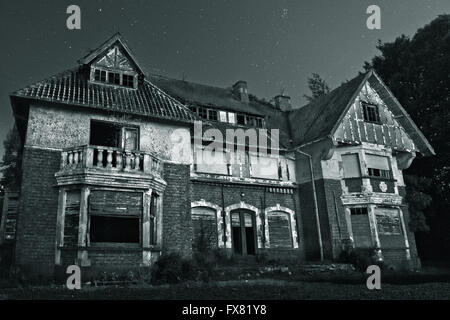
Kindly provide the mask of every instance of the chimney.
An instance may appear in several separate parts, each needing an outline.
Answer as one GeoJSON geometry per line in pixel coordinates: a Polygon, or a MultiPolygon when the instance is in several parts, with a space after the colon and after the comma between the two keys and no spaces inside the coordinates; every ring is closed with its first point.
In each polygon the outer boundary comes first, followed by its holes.
{"type": "Polygon", "coordinates": [[[274,97],[275,105],[275,106],[283,111],[287,111],[292,109],[292,107],[290,101],[290,97],[288,96],[282,95],[278,95],[274,97]]]}
{"type": "Polygon", "coordinates": [[[247,82],[242,80],[239,80],[234,84],[232,88],[232,92],[236,95],[241,102],[248,103],[249,101],[247,86],[247,82]]]}

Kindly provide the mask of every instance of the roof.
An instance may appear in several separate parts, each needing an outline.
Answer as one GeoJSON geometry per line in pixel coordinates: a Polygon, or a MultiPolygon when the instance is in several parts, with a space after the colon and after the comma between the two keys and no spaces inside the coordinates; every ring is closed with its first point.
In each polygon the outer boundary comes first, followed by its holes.
{"type": "Polygon", "coordinates": [[[318,140],[326,137],[330,135],[335,125],[347,107],[355,97],[363,83],[363,80],[368,74],[361,74],[353,79],[343,84],[339,87],[333,90],[328,94],[317,99],[299,109],[294,110],[289,112],[289,120],[293,128],[292,133],[295,146],[318,140]]]}
{"type": "Polygon", "coordinates": [[[98,84],[88,81],[88,73],[82,66],[74,69],[68,70],[19,90],[11,94],[12,97],[16,97],[33,99],[70,105],[75,105],[97,109],[121,112],[138,115],[192,122],[198,118],[184,105],[168,95],[148,81],[140,81],[137,89],[128,88],[102,84],[98,84]]]}
{"type": "Polygon", "coordinates": [[[265,111],[260,109],[258,101],[251,101],[248,103],[241,102],[232,92],[231,88],[223,88],[191,82],[183,80],[170,78],[159,75],[149,75],[147,78],[148,80],[174,97],[187,104],[193,104],[226,110],[263,116],[265,111]]]}
{"type": "MultiPolygon", "coordinates": [[[[285,113],[278,109],[269,102],[259,99],[253,95],[249,95],[249,103],[242,102],[235,96],[230,88],[224,88],[216,87],[158,75],[149,75],[147,79],[173,97],[186,104],[192,104],[212,108],[255,115],[265,117],[266,125],[268,129],[279,129],[279,137],[280,147],[286,148],[290,146],[290,137],[288,121],[285,113]]],[[[227,128],[237,128],[235,126],[218,122],[210,122],[213,127],[219,129],[223,134],[227,128]]]]}
{"type": "Polygon", "coordinates": [[[301,108],[290,111],[288,117],[292,128],[292,138],[294,146],[299,146],[317,141],[332,136],[336,130],[364,84],[368,81],[392,111],[398,115],[403,115],[396,120],[407,130],[410,136],[418,147],[421,153],[427,155],[431,155],[435,154],[432,147],[407,113],[373,69],[369,71],[361,74],[346,82],[326,95],[315,100],[301,108]]]}
{"type": "Polygon", "coordinates": [[[107,40],[96,49],[89,52],[85,57],[84,57],[77,61],[81,65],[86,65],[90,64],[94,62],[113,46],[119,44],[124,51],[125,55],[128,57],[129,61],[133,64],[135,68],[141,75],[145,74],[145,70],[138,63],[136,58],[122,37],[120,33],[117,33],[107,40]]]}

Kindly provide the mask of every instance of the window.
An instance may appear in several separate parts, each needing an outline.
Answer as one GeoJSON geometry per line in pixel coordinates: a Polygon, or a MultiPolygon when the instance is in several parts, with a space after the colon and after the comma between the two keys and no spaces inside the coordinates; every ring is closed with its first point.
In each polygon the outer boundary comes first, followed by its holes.
{"type": "Polygon", "coordinates": [[[369,154],[365,155],[366,160],[366,164],[368,168],[368,175],[372,177],[377,177],[389,179],[391,178],[390,167],[389,162],[389,158],[387,157],[369,154]]]}
{"type": "Polygon", "coordinates": [[[344,178],[356,178],[361,176],[359,159],[358,154],[354,153],[355,154],[348,154],[342,155],[342,161],[344,174],[344,178]]]}
{"type": "Polygon", "coordinates": [[[92,120],[91,122],[90,135],[90,143],[91,145],[125,149],[130,150],[139,150],[139,129],[136,127],[131,127],[122,125],[116,123],[92,120]]]}
{"type": "Polygon", "coordinates": [[[259,157],[255,155],[250,155],[251,176],[258,178],[278,180],[282,178],[280,172],[280,167],[277,158],[265,157],[259,157]]]}
{"type": "Polygon", "coordinates": [[[120,85],[120,74],[118,73],[109,72],[108,75],[108,82],[112,84],[119,85],[120,85]]]}
{"type": "Polygon", "coordinates": [[[209,109],[208,112],[208,119],[210,120],[217,121],[218,119],[218,115],[216,110],[213,110],[209,109]]]}
{"type": "Polygon", "coordinates": [[[89,205],[88,209],[89,219],[89,238],[92,243],[132,243],[139,244],[141,237],[142,198],[142,193],[136,192],[128,192],[101,190],[93,190],[89,198],[89,205]]]}
{"type": "Polygon", "coordinates": [[[243,114],[237,114],[237,124],[241,125],[245,125],[246,124],[245,119],[245,115],[243,114]]]}
{"type": "Polygon", "coordinates": [[[135,150],[139,149],[138,146],[138,132],[137,128],[124,128],[124,149],[127,150],[135,150]]]}
{"type": "Polygon", "coordinates": [[[363,108],[363,113],[365,122],[379,123],[381,122],[380,119],[378,107],[376,105],[366,104],[368,103],[364,103],[362,104],[363,108]]]}
{"type": "Polygon", "coordinates": [[[227,122],[227,112],[223,111],[219,111],[219,118],[221,122],[227,122]]]}
{"type": "Polygon", "coordinates": [[[157,209],[158,195],[154,193],[153,192],[151,196],[150,213],[150,245],[156,245],[157,243],[157,229],[156,231],[157,225],[156,221],[157,217],[157,209]]]}
{"type": "Polygon", "coordinates": [[[197,108],[198,112],[198,116],[203,119],[207,119],[208,117],[208,111],[207,109],[202,107],[199,107],[197,108]]]}
{"type": "Polygon", "coordinates": [[[368,210],[367,207],[358,207],[354,208],[350,208],[350,211],[351,215],[366,215],[368,214],[368,210]]]}
{"type": "Polygon", "coordinates": [[[129,75],[123,74],[123,79],[122,79],[123,81],[122,82],[123,86],[133,88],[134,86],[134,77],[131,75],[129,75]]]}
{"type": "Polygon", "coordinates": [[[228,113],[228,122],[232,124],[236,123],[235,120],[235,113],[229,112],[228,113]]]}
{"type": "Polygon", "coordinates": [[[96,69],[94,75],[95,82],[96,81],[103,82],[106,82],[106,71],[101,71],[103,70],[96,69]]]}
{"type": "Polygon", "coordinates": [[[91,216],[90,225],[90,242],[111,243],[140,243],[140,219],[133,217],[119,217],[97,216],[91,216]]]}

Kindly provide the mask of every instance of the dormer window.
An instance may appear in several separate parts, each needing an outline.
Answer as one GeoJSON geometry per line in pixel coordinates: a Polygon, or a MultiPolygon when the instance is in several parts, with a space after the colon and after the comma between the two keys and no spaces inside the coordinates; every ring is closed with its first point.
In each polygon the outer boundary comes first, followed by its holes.
{"type": "Polygon", "coordinates": [[[118,73],[109,72],[108,75],[108,82],[111,84],[120,85],[120,74],[118,73]]]}
{"type": "Polygon", "coordinates": [[[134,76],[130,75],[123,74],[123,86],[131,88],[135,87],[134,86],[134,76]]]}
{"type": "Polygon", "coordinates": [[[95,71],[95,81],[102,82],[106,82],[106,71],[101,70],[97,69],[95,71]]]}
{"type": "Polygon", "coordinates": [[[379,124],[381,123],[379,113],[378,106],[376,105],[365,103],[364,102],[362,103],[363,111],[364,121],[372,123],[376,123],[379,124]]]}
{"type": "Polygon", "coordinates": [[[120,71],[108,71],[93,67],[93,75],[91,80],[100,83],[104,83],[119,86],[123,86],[129,88],[135,88],[135,79],[134,75],[130,74],[126,74],[120,71]]]}

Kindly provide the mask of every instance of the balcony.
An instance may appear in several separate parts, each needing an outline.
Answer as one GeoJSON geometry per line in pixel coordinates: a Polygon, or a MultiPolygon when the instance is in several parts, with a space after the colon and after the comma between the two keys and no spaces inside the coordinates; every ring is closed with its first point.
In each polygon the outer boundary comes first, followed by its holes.
{"type": "Polygon", "coordinates": [[[112,186],[121,186],[140,187],[143,183],[147,186],[149,180],[156,180],[166,185],[162,179],[163,171],[163,162],[155,156],[149,153],[135,150],[131,151],[127,151],[117,148],[88,145],[76,147],[66,148],[61,153],[61,160],[60,169],[55,175],[59,185],[87,183],[88,184],[100,184],[112,186]]]}

